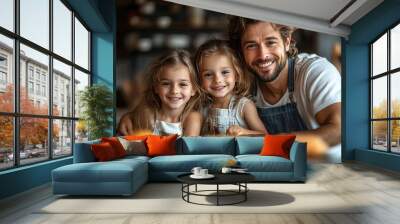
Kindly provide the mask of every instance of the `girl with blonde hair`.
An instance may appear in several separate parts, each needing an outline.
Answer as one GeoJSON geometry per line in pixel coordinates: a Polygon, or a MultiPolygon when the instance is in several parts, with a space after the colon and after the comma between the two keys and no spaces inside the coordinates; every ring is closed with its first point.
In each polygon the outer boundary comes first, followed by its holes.
{"type": "Polygon", "coordinates": [[[246,75],[235,53],[229,46],[227,41],[214,39],[206,42],[200,46],[195,55],[195,61],[198,78],[202,89],[206,94],[203,104],[203,113],[204,119],[202,131],[203,134],[223,135],[227,134],[236,136],[241,135],[255,135],[268,133],[259,117],[254,103],[247,98],[251,84],[250,76],[246,75]]]}

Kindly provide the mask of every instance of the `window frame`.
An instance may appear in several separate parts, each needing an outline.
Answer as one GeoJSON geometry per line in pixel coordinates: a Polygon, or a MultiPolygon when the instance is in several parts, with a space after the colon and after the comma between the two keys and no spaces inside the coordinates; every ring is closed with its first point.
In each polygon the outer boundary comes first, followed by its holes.
{"type": "Polygon", "coordinates": [[[375,151],[384,152],[394,154],[400,154],[400,152],[392,152],[392,121],[400,121],[400,117],[392,117],[392,102],[391,95],[392,87],[391,82],[392,76],[399,72],[400,72],[400,67],[391,69],[391,50],[392,52],[391,43],[391,30],[397,26],[400,26],[400,21],[397,21],[380,34],[368,44],[369,50],[369,100],[369,149],[375,151]],[[373,81],[377,79],[382,77],[386,77],[387,95],[387,103],[386,108],[387,112],[385,118],[373,118],[373,81]],[[387,58],[386,71],[382,73],[376,74],[374,77],[373,70],[373,44],[383,36],[383,35],[387,34],[387,58]],[[386,143],[386,151],[381,150],[374,148],[373,123],[373,122],[377,121],[386,121],[386,136],[387,134],[386,143]]]}
{"type": "MultiPolygon", "coordinates": [[[[53,0],[48,0],[49,8],[49,48],[47,49],[20,35],[20,0],[13,0],[14,19],[14,32],[0,26],[0,34],[13,40],[13,62],[11,71],[14,79],[14,108],[13,112],[4,112],[0,111],[0,116],[11,117],[13,120],[13,148],[14,158],[13,165],[9,167],[0,168],[0,172],[3,171],[45,162],[50,160],[63,158],[73,156],[75,139],[75,126],[80,117],[75,117],[75,108],[71,107],[71,115],[60,116],[53,115],[53,64],[53,58],[71,67],[71,99],[71,105],[74,105],[76,96],[74,85],[75,79],[75,69],[87,74],[89,78],[88,86],[91,86],[93,80],[91,55],[92,45],[91,41],[92,35],[92,31],[80,16],[72,8],[65,0],[59,0],[71,13],[70,24],[71,22],[71,53],[71,59],[68,59],[54,52],[53,45],[53,25],[54,21],[53,14],[53,0]],[[21,113],[20,108],[20,64],[21,66],[20,47],[21,43],[22,44],[48,56],[48,74],[45,86],[45,94],[48,98],[48,111],[46,115],[21,113]],[[47,119],[48,127],[47,145],[48,155],[38,162],[34,162],[21,164],[20,157],[20,118],[43,118],[47,119]],[[67,155],[57,156],[52,155],[54,151],[53,142],[53,123],[58,120],[67,121],[71,121],[71,153],[67,155]],[[79,21],[88,32],[88,70],[75,63],[75,18],[79,21]]],[[[27,65],[26,82],[32,81],[34,86],[34,92],[36,91],[35,86],[39,82],[41,88],[43,86],[41,76],[43,71],[39,72],[39,80],[36,80],[36,68],[33,67],[33,79],[30,78],[29,71],[30,67],[28,62],[27,65]]],[[[37,95],[43,97],[42,94],[37,95]]]]}

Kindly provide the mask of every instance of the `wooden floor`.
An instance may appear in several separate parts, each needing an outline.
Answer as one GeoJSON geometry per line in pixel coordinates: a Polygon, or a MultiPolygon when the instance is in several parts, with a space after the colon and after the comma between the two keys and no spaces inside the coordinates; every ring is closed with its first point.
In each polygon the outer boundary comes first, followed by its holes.
{"type": "Polygon", "coordinates": [[[335,193],[348,202],[352,201],[363,202],[367,204],[361,213],[351,214],[237,214],[117,214],[37,214],[32,212],[38,208],[55,199],[53,198],[49,184],[7,199],[0,202],[0,223],[25,223],[29,224],[72,223],[79,223],[127,224],[131,223],[144,224],[181,224],[205,224],[209,223],[214,224],[226,223],[230,224],[277,223],[302,223],[306,224],[321,223],[359,223],[400,224],[400,174],[356,163],[332,164],[317,163],[312,165],[312,169],[309,174],[308,183],[316,183],[335,193]]]}

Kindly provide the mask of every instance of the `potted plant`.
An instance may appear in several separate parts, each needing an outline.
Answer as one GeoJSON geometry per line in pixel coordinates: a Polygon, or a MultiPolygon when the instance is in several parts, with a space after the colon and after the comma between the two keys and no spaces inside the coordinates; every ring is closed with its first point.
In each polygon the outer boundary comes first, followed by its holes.
{"type": "Polygon", "coordinates": [[[113,98],[112,93],[106,85],[100,84],[96,84],[87,87],[79,93],[79,105],[81,109],[81,119],[80,124],[84,124],[87,128],[88,139],[90,140],[97,139],[103,137],[111,135],[107,130],[112,127],[112,114],[113,98]]]}

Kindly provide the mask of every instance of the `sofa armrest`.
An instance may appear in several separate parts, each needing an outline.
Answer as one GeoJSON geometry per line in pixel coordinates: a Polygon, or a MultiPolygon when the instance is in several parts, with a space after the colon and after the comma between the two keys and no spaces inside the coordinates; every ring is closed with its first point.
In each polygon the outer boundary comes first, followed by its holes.
{"type": "Polygon", "coordinates": [[[307,162],[307,145],[306,143],[294,142],[291,148],[290,153],[290,159],[293,163],[294,168],[293,173],[294,173],[293,177],[295,181],[304,181],[306,180],[307,162]]]}
{"type": "Polygon", "coordinates": [[[91,145],[100,143],[100,140],[93,140],[95,141],[91,141],[80,143],[76,143],[74,144],[73,163],[78,163],[95,162],[96,160],[91,150],[91,145]]]}

